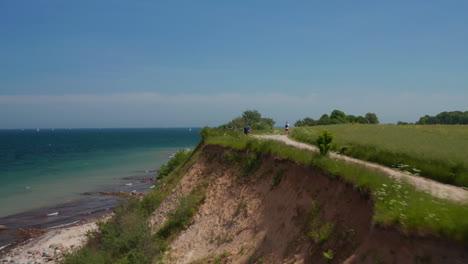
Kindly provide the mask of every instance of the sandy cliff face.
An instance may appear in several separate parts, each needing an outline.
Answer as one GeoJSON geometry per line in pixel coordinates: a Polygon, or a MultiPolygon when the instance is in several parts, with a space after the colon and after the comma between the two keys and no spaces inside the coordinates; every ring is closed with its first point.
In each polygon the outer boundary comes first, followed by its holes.
{"type": "Polygon", "coordinates": [[[262,155],[253,166],[246,169],[242,161],[250,156],[242,151],[231,150],[217,146],[205,146],[203,156],[192,166],[173,192],[153,215],[151,222],[156,230],[164,221],[167,214],[176,208],[179,196],[187,196],[201,181],[208,182],[206,198],[188,227],[172,243],[165,259],[164,263],[216,263],[256,263],[425,263],[467,263],[468,258],[462,247],[432,238],[410,237],[404,236],[395,230],[372,227],[373,203],[369,196],[354,189],[352,185],[328,174],[268,155],[262,155]]]}

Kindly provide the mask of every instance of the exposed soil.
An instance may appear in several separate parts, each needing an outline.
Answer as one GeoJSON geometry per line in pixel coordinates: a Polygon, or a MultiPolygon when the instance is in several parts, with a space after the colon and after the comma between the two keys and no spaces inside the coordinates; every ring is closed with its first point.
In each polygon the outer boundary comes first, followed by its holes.
{"type": "Polygon", "coordinates": [[[191,223],[171,244],[164,263],[214,263],[217,258],[223,261],[215,263],[468,263],[468,257],[463,246],[450,242],[430,237],[405,236],[397,230],[372,226],[373,202],[368,194],[357,191],[352,185],[338,178],[318,170],[304,167],[292,161],[275,158],[271,155],[262,155],[258,166],[248,171],[237,162],[224,158],[227,152],[240,156],[246,155],[246,151],[238,151],[216,146],[205,146],[204,153],[190,169],[172,193],[154,214],[151,221],[155,229],[163,223],[167,214],[176,208],[179,196],[186,195],[204,179],[209,178],[210,182],[205,200],[194,217],[191,223]]]}
{"type": "MultiPolygon", "coordinates": [[[[434,196],[441,198],[446,199],[460,203],[468,203],[468,191],[460,187],[441,183],[430,179],[414,175],[409,175],[393,169],[377,164],[365,161],[334,153],[330,153],[331,157],[362,165],[383,172],[392,177],[404,180],[421,190],[429,193],[434,196]]],[[[318,148],[314,146],[292,140],[285,135],[264,135],[260,136],[256,136],[266,139],[278,140],[286,144],[294,146],[298,148],[312,150],[310,151],[319,152],[318,148]]]]}

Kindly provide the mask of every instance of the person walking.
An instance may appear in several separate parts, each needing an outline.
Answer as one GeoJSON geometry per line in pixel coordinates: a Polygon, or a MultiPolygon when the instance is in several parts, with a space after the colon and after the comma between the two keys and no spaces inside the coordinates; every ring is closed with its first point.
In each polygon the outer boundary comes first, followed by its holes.
{"type": "Polygon", "coordinates": [[[290,126],[288,122],[286,122],[285,127],[285,131],[288,136],[289,134],[289,130],[290,126]]]}
{"type": "Polygon", "coordinates": [[[250,131],[250,128],[247,124],[244,128],[244,133],[247,137],[250,131]]]}

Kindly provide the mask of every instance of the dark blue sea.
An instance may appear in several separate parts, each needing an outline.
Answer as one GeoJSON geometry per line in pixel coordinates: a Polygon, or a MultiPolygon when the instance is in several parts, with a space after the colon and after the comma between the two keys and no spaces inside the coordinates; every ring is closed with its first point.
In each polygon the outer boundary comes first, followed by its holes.
{"type": "MultiPolygon", "coordinates": [[[[180,128],[149,128],[147,129],[68,129],[0,130],[0,224],[10,228],[28,227],[43,228],[65,224],[83,219],[83,216],[91,216],[110,210],[119,203],[118,197],[98,195],[100,191],[148,191],[152,183],[141,180],[157,176],[156,172],[160,166],[169,160],[170,155],[181,149],[194,148],[199,142],[198,129],[180,128]]],[[[5,231],[0,233],[0,248],[12,239],[5,239],[5,231]]]]}

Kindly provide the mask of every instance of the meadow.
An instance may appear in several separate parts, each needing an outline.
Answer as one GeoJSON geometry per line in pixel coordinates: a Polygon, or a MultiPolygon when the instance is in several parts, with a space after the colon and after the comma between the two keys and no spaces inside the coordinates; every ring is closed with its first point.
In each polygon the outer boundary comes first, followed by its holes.
{"type": "Polygon", "coordinates": [[[314,144],[317,137],[324,130],[330,131],[335,137],[332,149],[342,154],[369,161],[406,171],[413,174],[433,179],[440,182],[464,187],[468,187],[468,126],[464,125],[407,125],[403,126],[391,125],[376,125],[347,124],[343,125],[335,125],[293,128],[291,132],[291,138],[305,143],[314,144]]]}

